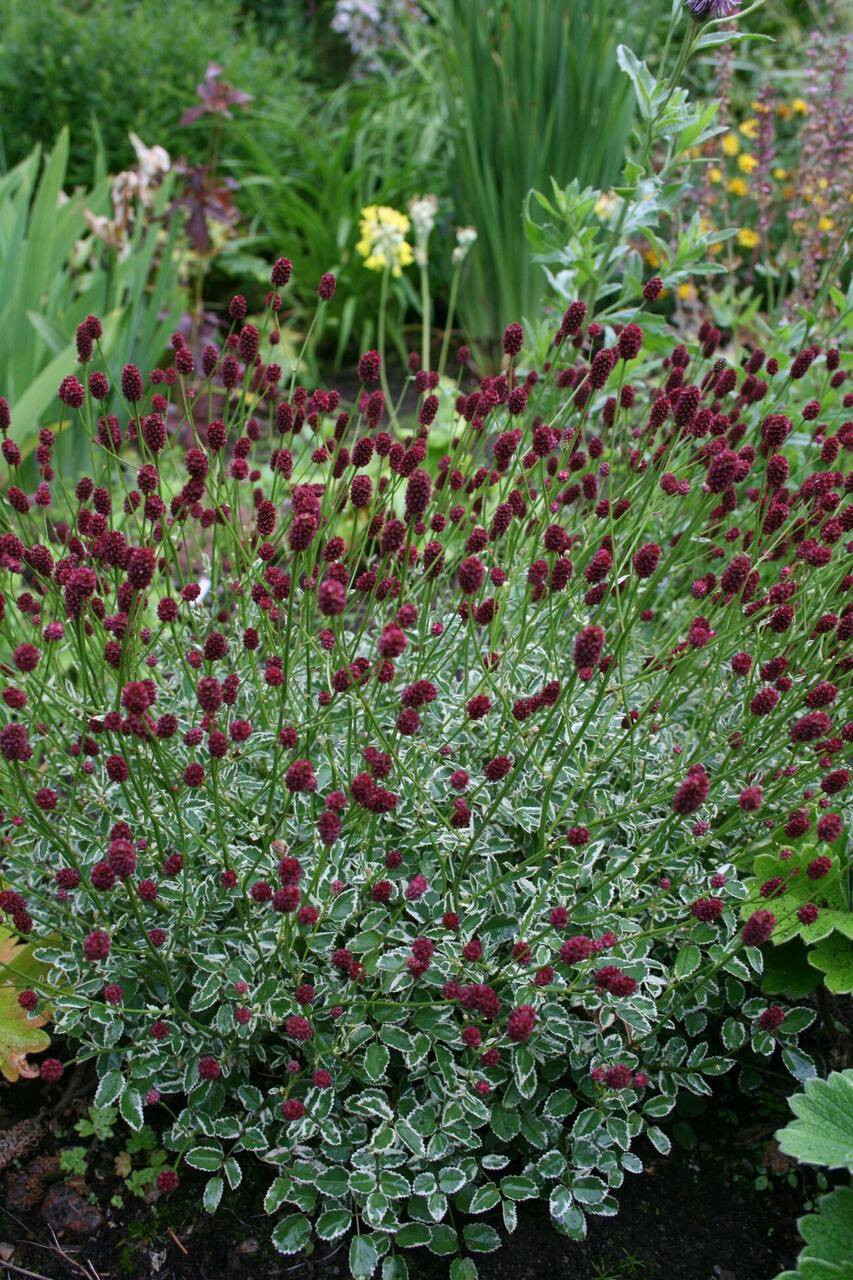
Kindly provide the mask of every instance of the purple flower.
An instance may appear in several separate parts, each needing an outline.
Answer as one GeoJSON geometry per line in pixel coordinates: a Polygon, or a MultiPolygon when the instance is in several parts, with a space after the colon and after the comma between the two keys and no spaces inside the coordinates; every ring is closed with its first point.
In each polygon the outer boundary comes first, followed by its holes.
{"type": "Polygon", "coordinates": [[[715,19],[730,18],[736,15],[740,7],[741,0],[683,0],[686,6],[697,20],[705,18],[715,19]]]}
{"type": "Polygon", "coordinates": [[[201,104],[189,108],[185,111],[179,122],[182,127],[192,124],[206,114],[218,114],[230,119],[234,118],[229,108],[236,105],[245,106],[252,100],[253,95],[236,89],[227,81],[221,80],[222,68],[211,62],[206,69],[204,80],[197,87],[197,93],[201,104]]]}

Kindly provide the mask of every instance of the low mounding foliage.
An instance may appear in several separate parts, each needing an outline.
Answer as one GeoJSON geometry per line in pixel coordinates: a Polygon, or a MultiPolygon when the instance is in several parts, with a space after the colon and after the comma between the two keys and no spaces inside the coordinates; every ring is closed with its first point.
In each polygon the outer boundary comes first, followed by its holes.
{"type": "MultiPolygon", "coordinates": [[[[174,1165],[157,1176],[161,1193],[173,1191],[185,1166],[208,1173],[204,1201],[212,1212],[252,1158],[271,1166],[266,1206],[282,1253],[359,1228],[349,1251],[353,1276],[406,1274],[400,1249],[424,1244],[440,1255],[493,1250],[501,1238],[481,1216],[499,1207],[512,1230],[518,1200],[544,1197],[560,1230],[581,1238],[587,1213],[614,1213],[616,1188],[643,1167],[639,1139],[669,1149],[659,1125],[683,1089],[700,1095],[746,1051],[774,1052],[799,1076],[814,1070],[795,1042],[812,1013],[769,1006],[755,993],[764,945],[790,912],[814,922],[845,842],[838,806],[850,775],[839,761],[850,740],[850,476],[839,468],[853,441],[840,353],[816,342],[770,357],[756,349],[737,368],[717,351],[718,334],[647,355],[640,323],[604,330],[572,303],[537,368],[525,363],[521,325],[506,328],[503,373],[477,381],[461,348],[452,390],[410,361],[418,424],[407,434],[380,390],[377,352],[358,361],[359,393],[347,410],[336,391],[301,387],[276,364],[279,312],[292,265],[277,260],[264,315],[253,325],[236,296],[226,340],[195,353],[176,334],[168,369],[105,371],[95,316],[76,331],[80,367],[58,389],[65,424],[91,444],[92,468],[71,493],[52,468],[53,432],[40,433],[38,488],[24,491],[10,408],[0,401],[8,479],[2,511],[4,714],[0,751],[8,833],[0,908],[49,972],[18,1000],[36,1018],[47,1004],[73,1059],[96,1061],[99,1106],[116,1105],[132,1128],[159,1115],[174,1165]],[[817,844],[802,873],[811,893],[782,909],[792,855],[805,838],[817,844]],[[751,896],[746,882],[758,845],[773,852],[773,871],[751,896]],[[111,379],[120,410],[102,417],[111,379]]],[[[64,1071],[53,1056],[40,1066],[47,1083],[64,1071]]],[[[467,1256],[453,1276],[476,1274],[467,1256]]]]}

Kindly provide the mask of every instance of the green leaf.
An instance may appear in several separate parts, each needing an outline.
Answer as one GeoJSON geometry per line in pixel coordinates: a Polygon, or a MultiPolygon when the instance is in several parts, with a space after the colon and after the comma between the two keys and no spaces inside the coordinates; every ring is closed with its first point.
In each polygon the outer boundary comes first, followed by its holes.
{"type": "Polygon", "coordinates": [[[512,1064],[513,1078],[519,1093],[526,1099],[532,1098],[536,1091],[536,1077],[535,1060],[530,1050],[522,1046],[515,1050],[512,1056],[512,1064]]]}
{"type": "Polygon", "coordinates": [[[661,1154],[665,1155],[669,1154],[671,1147],[671,1142],[667,1135],[657,1126],[649,1126],[645,1132],[649,1140],[661,1154]]]}
{"type": "Polygon", "coordinates": [[[274,1248],[279,1252],[286,1255],[293,1254],[301,1251],[310,1240],[311,1232],[311,1224],[308,1218],[300,1214],[290,1214],[276,1225],[271,1237],[274,1248]]]}
{"type": "Polygon", "coordinates": [[[452,1194],[461,1189],[467,1181],[466,1176],[462,1169],[455,1166],[446,1166],[439,1171],[438,1183],[440,1190],[446,1194],[452,1194]]]}
{"type": "Polygon", "coordinates": [[[630,48],[624,45],[618,45],[616,52],[616,57],[619,68],[628,75],[634,88],[640,113],[643,119],[648,120],[653,116],[653,101],[657,84],[645,63],[641,62],[630,48]]]}
{"type": "Polygon", "coordinates": [[[561,1177],[567,1166],[566,1158],[559,1150],[552,1150],[543,1155],[537,1162],[537,1171],[545,1178],[549,1179],[561,1177]]]}
{"type": "Polygon", "coordinates": [[[94,1105],[98,1107],[110,1106],[123,1092],[125,1085],[124,1077],[121,1071],[114,1069],[107,1072],[101,1079],[95,1096],[94,1105]]]}
{"type": "Polygon", "coordinates": [[[218,1171],[222,1165],[222,1153],[219,1149],[209,1146],[198,1146],[189,1150],[184,1157],[187,1164],[196,1169],[208,1172],[218,1171]]]}
{"type": "Polygon", "coordinates": [[[217,1176],[209,1179],[205,1187],[203,1195],[203,1204],[204,1208],[208,1213],[213,1214],[218,1207],[222,1197],[224,1186],[224,1182],[222,1178],[217,1176]]]}
{"type": "Polygon", "coordinates": [[[548,1117],[556,1119],[565,1117],[572,1113],[577,1108],[577,1102],[573,1094],[567,1089],[556,1089],[548,1098],[543,1108],[543,1114],[548,1117]]]}
{"type": "Polygon", "coordinates": [[[143,1123],[143,1108],[141,1094],[136,1089],[126,1088],[121,1097],[119,1108],[121,1115],[128,1125],[135,1131],[141,1130],[143,1123]]]}
{"type": "Polygon", "coordinates": [[[406,1261],[400,1254],[393,1254],[385,1258],[383,1262],[382,1273],[382,1280],[408,1280],[408,1266],[406,1261]]]}
{"type": "Polygon", "coordinates": [[[537,1184],[532,1179],[521,1176],[505,1176],[500,1183],[500,1190],[502,1195],[514,1200],[524,1200],[534,1198],[538,1192],[537,1184]]]}
{"type": "Polygon", "coordinates": [[[835,932],[812,949],[809,955],[809,963],[824,973],[825,987],[837,994],[853,994],[853,946],[841,933],[835,932]]]}
{"type": "Polygon", "coordinates": [[[602,1112],[594,1108],[587,1108],[578,1115],[572,1128],[572,1135],[576,1138],[589,1135],[602,1126],[605,1118],[602,1112]]]}
{"type": "Polygon", "coordinates": [[[496,1186],[492,1183],[486,1183],[477,1188],[468,1208],[468,1213],[476,1214],[489,1212],[500,1203],[500,1194],[496,1186]]]}
{"type": "Polygon", "coordinates": [[[427,1245],[431,1237],[431,1229],[424,1224],[412,1222],[403,1226],[395,1235],[395,1243],[404,1248],[412,1248],[427,1245]]]}
{"type": "MultiPolygon", "coordinates": [[[[293,1185],[292,1179],[288,1177],[277,1177],[268,1190],[264,1199],[264,1210],[268,1215],[276,1212],[288,1195],[293,1185]]],[[[347,1188],[345,1179],[342,1194],[346,1194],[347,1188]]]]}
{"type": "Polygon", "coordinates": [[[371,1081],[377,1081],[383,1077],[387,1069],[390,1059],[389,1049],[383,1043],[373,1042],[367,1049],[364,1060],[364,1070],[371,1081]]]}
{"type": "Polygon", "coordinates": [[[784,1274],[795,1280],[853,1280],[853,1187],[839,1187],[817,1201],[817,1212],[800,1218],[797,1227],[807,1247],[799,1254],[797,1271],[784,1274]]]}
{"type": "Polygon", "coordinates": [[[385,1258],[383,1262],[382,1273],[382,1280],[408,1280],[408,1266],[406,1261],[400,1254],[393,1254],[385,1258]]]}
{"type": "Polygon", "coordinates": [[[832,1169],[845,1168],[853,1174],[853,1067],[842,1072],[834,1072],[826,1079],[812,1079],[807,1082],[803,1091],[790,1098],[789,1103],[797,1118],[775,1134],[782,1151],[804,1163],[819,1165],[832,1169]]]}
{"type": "Polygon", "coordinates": [[[549,1202],[551,1216],[558,1230],[575,1240],[580,1240],[586,1237],[586,1222],[584,1214],[574,1203],[570,1189],[562,1185],[558,1185],[552,1190],[549,1202]]]}
{"type": "Polygon", "coordinates": [[[429,1230],[429,1237],[427,1245],[431,1252],[444,1256],[455,1254],[458,1250],[458,1237],[456,1232],[449,1224],[440,1223],[432,1226],[429,1230]]]}
{"type": "Polygon", "coordinates": [[[408,1121],[401,1117],[396,1120],[395,1128],[397,1133],[402,1142],[417,1156],[421,1157],[425,1155],[425,1146],[422,1138],[408,1121]]]}
{"type": "Polygon", "coordinates": [[[463,1226],[463,1235],[466,1246],[474,1252],[493,1252],[500,1248],[502,1243],[500,1235],[493,1227],[483,1223],[470,1223],[463,1226]]]}
{"type": "Polygon", "coordinates": [[[607,1186],[601,1179],[592,1175],[582,1177],[573,1178],[572,1191],[575,1200],[582,1204],[593,1205],[600,1203],[605,1197],[607,1193],[607,1186]]]}
{"type": "Polygon", "coordinates": [[[519,1134],[521,1122],[518,1112],[496,1105],[492,1110],[490,1124],[497,1137],[503,1141],[510,1141],[519,1134]]]}
{"type": "Polygon", "coordinates": [[[701,961],[701,951],[695,944],[686,944],[680,948],[676,956],[674,969],[677,977],[681,978],[687,976],[698,968],[701,961]]]}
{"type": "Polygon", "coordinates": [[[322,1240],[333,1240],[344,1234],[350,1229],[352,1218],[349,1210],[335,1209],[323,1213],[317,1220],[315,1226],[315,1232],[322,1240]]]}
{"type": "Polygon", "coordinates": [[[476,1264],[472,1259],[466,1258],[457,1258],[451,1263],[450,1272],[450,1280],[477,1280],[478,1272],[476,1264]]]}

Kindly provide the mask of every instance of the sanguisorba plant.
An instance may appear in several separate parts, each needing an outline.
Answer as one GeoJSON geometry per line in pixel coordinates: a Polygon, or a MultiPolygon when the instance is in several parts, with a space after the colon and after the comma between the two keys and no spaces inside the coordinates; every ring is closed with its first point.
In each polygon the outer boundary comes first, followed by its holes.
{"type": "MultiPolygon", "coordinates": [[[[7,481],[0,510],[5,674],[0,752],[5,830],[0,910],[50,971],[18,999],[37,1018],[49,1007],[66,1063],[95,1061],[100,1105],[116,1104],[130,1126],[161,1122],[172,1163],[156,1180],[167,1195],[188,1169],[208,1173],[203,1202],[211,1212],[253,1161],[267,1164],[274,1245],[285,1254],[349,1233],[352,1276],[405,1277],[404,1249],[422,1245],[450,1258],[453,1280],[475,1276],[473,1255],[499,1246],[493,1211],[512,1229],[518,1200],[544,1198],[559,1229],[580,1239],[589,1213],[612,1214],[624,1175],[642,1171],[642,1138],[666,1152],[669,1139],[658,1125],[683,1089],[701,1095],[744,1054],[775,1052],[800,1076],[813,1069],[795,1043],[812,1012],[769,1005],[757,993],[763,946],[791,913],[813,923],[844,859],[842,800],[849,783],[851,590],[850,396],[839,350],[824,342],[730,364],[712,327],[658,355],[645,354],[641,310],[663,287],[653,278],[633,319],[604,330],[578,300],[567,308],[544,361],[528,364],[520,324],[505,329],[503,372],[477,380],[466,348],[457,351],[454,430],[445,455],[429,449],[446,384],[411,358],[417,410],[407,435],[383,392],[378,353],[362,355],[354,403],[283,376],[276,339],[292,264],[279,258],[257,326],[235,296],[227,338],[196,357],[177,335],[167,369],[108,369],[95,316],[77,329],[78,368],[58,388],[65,424],[91,444],[91,469],[69,493],[52,465],[53,433],[39,437],[40,484],[29,493],[18,471],[17,421],[0,401],[7,481]],[[757,844],[779,851],[770,875],[755,889],[744,880],[757,844]],[[808,900],[786,892],[794,868],[813,886],[808,900]]],[[[40,1064],[47,1087],[64,1073],[59,1056],[40,1064]]],[[[318,284],[323,306],[337,287],[329,274],[318,284]]]]}
{"type": "MultiPolygon", "coordinates": [[[[475,383],[460,349],[457,436],[433,473],[423,467],[436,401],[431,373],[417,369],[418,424],[404,441],[385,431],[376,353],[358,362],[363,389],[347,412],[334,391],[283,385],[273,339],[290,263],[277,261],[261,330],[232,301],[233,332],[200,363],[177,337],[169,369],[121,371],[122,415],[98,415],[107,388],[94,317],[77,330],[81,369],[59,387],[64,411],[92,445],[92,471],[68,494],[51,466],[52,434],[42,432],[35,494],[15,484],[18,451],[4,401],[2,453],[11,471],[3,505],[4,805],[7,833],[0,907],[17,933],[34,937],[51,978],[19,999],[34,1014],[48,1002],[72,1060],[96,1059],[99,1104],[117,1103],[130,1126],[162,1115],[175,1168],[159,1173],[160,1191],[175,1189],[182,1164],[209,1172],[204,1201],[212,1211],[251,1155],[273,1167],[266,1209],[286,1208],[273,1237],[284,1253],[329,1238],[358,1226],[349,1255],[354,1276],[405,1274],[399,1248],[491,1250],[501,1237],[476,1216],[500,1206],[511,1229],[518,1200],[544,1195],[560,1228],[580,1237],[586,1212],[611,1213],[624,1175],[643,1168],[631,1145],[644,1133],[663,1151],[669,1143],[657,1124],[682,1089],[704,1094],[748,1038],[764,1053],[779,1039],[786,1054],[809,1015],[766,1006],[751,989],[786,881],[786,846],[808,834],[823,847],[807,868],[813,920],[843,832],[836,804],[850,777],[838,761],[853,733],[843,718],[851,671],[850,479],[838,467],[853,438],[838,351],[813,345],[781,363],[757,350],[739,371],[707,343],[644,364],[642,327],[627,324],[608,347],[580,303],[567,309],[546,365],[523,372],[521,326],[505,331],[506,372],[475,383]],[[767,827],[780,835],[778,869],[751,906],[734,862],[767,827]],[[206,415],[215,388],[221,416],[206,415]]],[[[54,1057],[40,1068],[49,1083],[64,1070],[54,1057]]]]}

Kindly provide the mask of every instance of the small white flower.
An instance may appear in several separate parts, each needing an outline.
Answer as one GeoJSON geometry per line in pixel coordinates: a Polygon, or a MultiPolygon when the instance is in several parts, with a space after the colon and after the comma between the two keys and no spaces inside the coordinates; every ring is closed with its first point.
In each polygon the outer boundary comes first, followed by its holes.
{"type": "Polygon", "coordinates": [[[464,261],[478,237],[477,229],[469,225],[468,227],[457,228],[456,236],[457,244],[452,254],[452,261],[454,265],[459,264],[464,261]]]}

